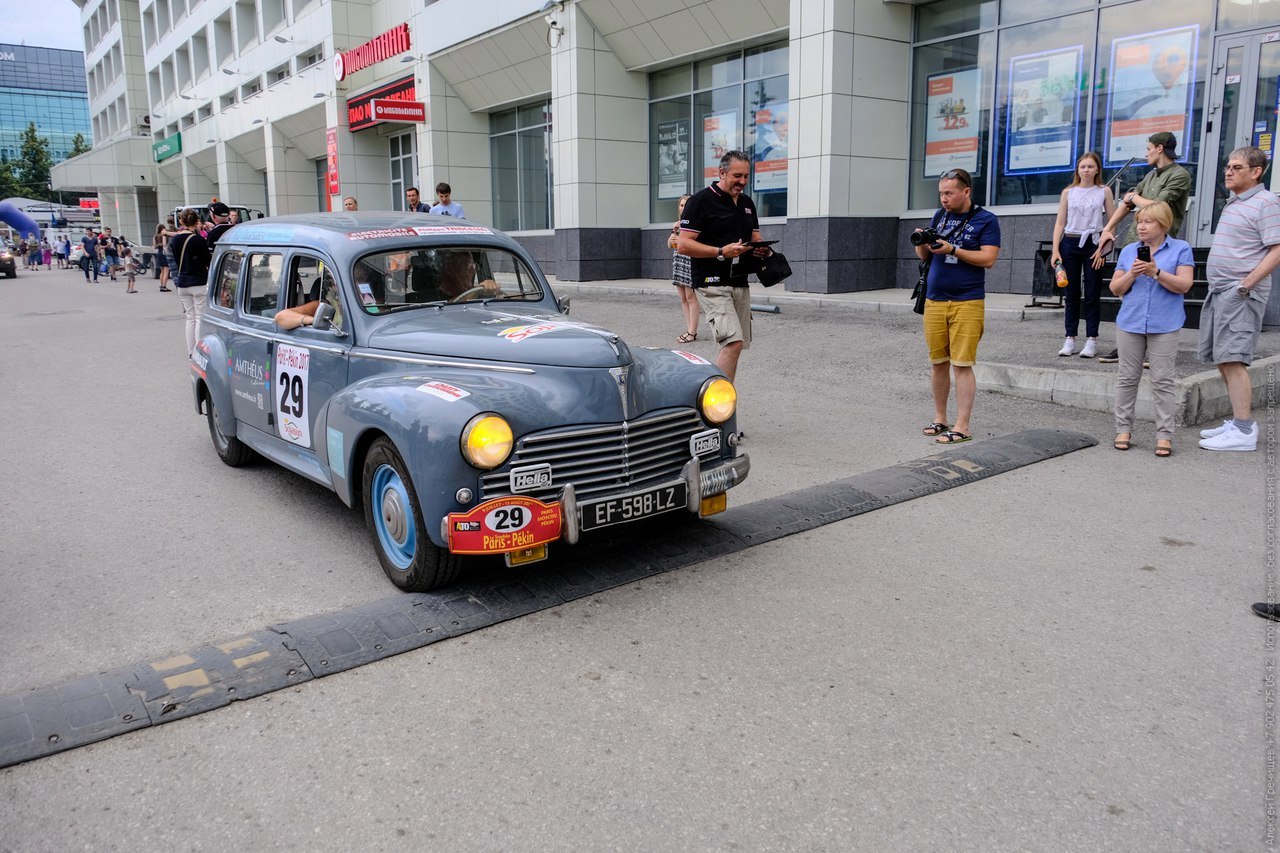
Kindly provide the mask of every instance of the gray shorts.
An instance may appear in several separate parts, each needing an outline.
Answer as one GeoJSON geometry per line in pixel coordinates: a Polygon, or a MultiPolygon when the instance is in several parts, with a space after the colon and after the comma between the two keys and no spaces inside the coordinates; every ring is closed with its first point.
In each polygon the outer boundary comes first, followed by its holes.
{"type": "Polygon", "coordinates": [[[1260,334],[1265,307],[1265,299],[1255,291],[1243,298],[1233,289],[1225,292],[1210,292],[1202,308],[1200,323],[1200,341],[1197,355],[1200,361],[1216,364],[1239,362],[1247,365],[1251,363],[1260,334]]]}

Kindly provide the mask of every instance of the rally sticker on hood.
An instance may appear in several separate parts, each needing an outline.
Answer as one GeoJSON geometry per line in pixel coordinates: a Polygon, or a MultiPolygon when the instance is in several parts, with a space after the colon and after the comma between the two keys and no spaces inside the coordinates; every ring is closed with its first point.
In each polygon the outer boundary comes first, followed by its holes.
{"type": "Polygon", "coordinates": [[[470,396],[470,392],[441,381],[429,381],[419,386],[417,390],[440,398],[450,402],[455,402],[466,397],[470,396]]]}
{"type": "Polygon", "coordinates": [[[707,365],[711,363],[709,361],[695,354],[689,352],[676,350],[670,350],[675,354],[683,358],[690,363],[701,365],[707,365]]]}
{"type": "Polygon", "coordinates": [[[538,324],[509,327],[500,332],[499,336],[513,342],[519,342],[531,337],[558,330],[573,327],[563,324],[550,322],[538,323],[538,324]]]}
{"type": "Polygon", "coordinates": [[[353,241],[408,236],[422,236],[448,234],[490,234],[494,233],[491,229],[481,226],[455,225],[451,226],[442,225],[440,226],[422,226],[370,229],[347,233],[348,239],[353,241]]]}

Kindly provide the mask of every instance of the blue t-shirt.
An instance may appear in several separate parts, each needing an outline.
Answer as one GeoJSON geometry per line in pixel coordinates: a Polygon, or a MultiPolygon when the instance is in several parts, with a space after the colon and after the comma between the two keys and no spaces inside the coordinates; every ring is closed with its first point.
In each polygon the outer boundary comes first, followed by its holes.
{"type": "MultiPolygon", "coordinates": [[[[1177,331],[1185,325],[1184,294],[1174,293],[1162,286],[1152,277],[1143,275],[1136,278],[1130,289],[1123,297],[1116,321],[1117,327],[1124,331],[1135,334],[1157,334],[1177,331]]],[[[1167,273],[1176,273],[1178,266],[1194,266],[1193,253],[1189,243],[1175,238],[1166,237],[1165,242],[1153,253],[1152,258],[1159,269],[1167,273]]],[[[1140,241],[1126,245],[1121,251],[1116,266],[1117,272],[1128,271],[1136,260],[1140,241]]]]}
{"type": "MultiPolygon", "coordinates": [[[[953,255],[935,255],[931,261],[928,276],[927,298],[934,301],[968,301],[985,299],[985,269],[963,262],[953,255]]],[[[985,209],[978,209],[972,216],[959,234],[952,234],[969,213],[953,213],[942,211],[934,226],[943,239],[963,250],[976,250],[983,246],[1001,246],[1001,236],[998,216],[985,209]]]]}

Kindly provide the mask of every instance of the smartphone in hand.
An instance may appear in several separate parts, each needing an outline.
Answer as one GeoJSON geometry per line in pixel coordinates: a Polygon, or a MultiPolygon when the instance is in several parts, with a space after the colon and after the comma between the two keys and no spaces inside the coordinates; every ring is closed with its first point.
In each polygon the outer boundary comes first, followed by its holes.
{"type": "Polygon", "coordinates": [[[1142,245],[1137,248],[1137,259],[1141,261],[1149,263],[1151,260],[1151,255],[1150,246],[1142,245]]]}

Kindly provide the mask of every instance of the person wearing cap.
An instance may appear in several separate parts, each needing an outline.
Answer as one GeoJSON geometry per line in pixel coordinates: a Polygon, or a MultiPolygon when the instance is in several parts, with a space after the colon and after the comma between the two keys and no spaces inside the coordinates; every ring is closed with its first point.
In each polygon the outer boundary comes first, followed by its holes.
{"type": "MultiPolygon", "coordinates": [[[[1184,217],[1192,183],[1190,175],[1186,169],[1176,162],[1176,137],[1170,132],[1158,132],[1149,137],[1146,150],[1146,162],[1153,167],[1134,189],[1125,195],[1099,236],[1097,256],[1102,257],[1110,253],[1115,244],[1118,226],[1130,212],[1157,202],[1169,204],[1173,217],[1167,236],[1177,237],[1184,217]]],[[[1126,233],[1125,245],[1138,240],[1136,217],[1126,233]]],[[[1116,363],[1119,359],[1118,348],[1099,358],[1099,363],[1116,363]]]]}
{"type": "Polygon", "coordinates": [[[224,233],[232,227],[230,221],[230,208],[224,203],[215,200],[209,206],[209,211],[215,226],[207,232],[206,239],[211,254],[218,241],[224,233]]]}

